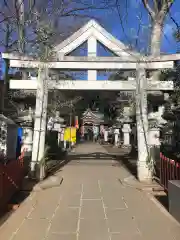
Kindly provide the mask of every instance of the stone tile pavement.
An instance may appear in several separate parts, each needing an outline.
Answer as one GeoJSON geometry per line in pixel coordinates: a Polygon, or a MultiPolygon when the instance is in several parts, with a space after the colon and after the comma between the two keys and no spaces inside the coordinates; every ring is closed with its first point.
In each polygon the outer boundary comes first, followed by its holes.
{"type": "MultiPolygon", "coordinates": [[[[4,225],[0,229],[0,239],[5,240],[72,240],[151,240],[157,239],[170,240],[180,240],[180,226],[170,218],[165,215],[150,199],[145,192],[139,191],[134,188],[123,185],[119,180],[129,176],[129,173],[121,166],[116,167],[111,164],[113,160],[105,160],[109,161],[109,165],[105,164],[95,164],[87,165],[79,163],[73,164],[73,160],[60,171],[56,174],[63,176],[64,180],[61,186],[38,192],[33,192],[13,215],[11,215],[4,225]]],[[[76,150],[79,154],[82,146],[84,152],[91,152],[99,150],[105,153],[105,150],[99,145],[92,145],[86,145],[78,146],[76,150]]]]}

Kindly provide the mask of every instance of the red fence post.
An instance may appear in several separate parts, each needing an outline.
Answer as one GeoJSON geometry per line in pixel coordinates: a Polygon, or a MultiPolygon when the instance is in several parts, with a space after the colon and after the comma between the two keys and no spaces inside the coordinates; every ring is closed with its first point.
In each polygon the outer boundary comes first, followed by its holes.
{"type": "Polygon", "coordinates": [[[168,188],[168,181],[171,180],[180,180],[180,163],[179,163],[175,160],[171,159],[167,157],[161,152],[160,155],[160,183],[164,188],[167,192],[168,188]]]}
{"type": "Polygon", "coordinates": [[[7,162],[7,164],[5,165],[0,163],[0,207],[1,209],[5,206],[12,196],[19,188],[22,181],[24,177],[24,156],[26,149],[24,149],[23,153],[22,153],[20,158],[7,162]]]}

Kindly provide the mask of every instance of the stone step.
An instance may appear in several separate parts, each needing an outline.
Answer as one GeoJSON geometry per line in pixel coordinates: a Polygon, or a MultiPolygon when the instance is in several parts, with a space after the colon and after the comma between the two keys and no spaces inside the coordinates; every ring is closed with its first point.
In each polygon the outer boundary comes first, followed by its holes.
{"type": "Polygon", "coordinates": [[[83,166],[81,165],[100,166],[110,166],[114,165],[114,161],[108,159],[106,160],[102,159],[104,160],[97,160],[87,159],[89,160],[85,159],[87,160],[73,160],[68,163],[68,165],[75,165],[79,166],[77,165],[83,166]]]}

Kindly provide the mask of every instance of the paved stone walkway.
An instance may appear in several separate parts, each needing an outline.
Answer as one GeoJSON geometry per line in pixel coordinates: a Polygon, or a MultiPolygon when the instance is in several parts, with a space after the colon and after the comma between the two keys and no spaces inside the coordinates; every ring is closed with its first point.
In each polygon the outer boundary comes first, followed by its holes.
{"type": "MultiPolygon", "coordinates": [[[[56,174],[63,176],[64,180],[60,187],[50,189],[39,192],[34,192],[6,222],[0,229],[0,239],[5,240],[99,240],[152,240],[156,239],[171,240],[180,240],[180,226],[173,221],[163,213],[160,210],[150,199],[147,194],[134,188],[125,186],[120,180],[130,175],[122,166],[113,166],[112,159],[106,159],[97,165],[98,160],[93,160],[87,159],[86,161],[92,161],[92,164],[85,164],[85,160],[82,161],[73,160],[60,171],[56,174]],[[105,161],[110,164],[104,164],[105,161]]],[[[99,144],[83,144],[76,147],[74,155],[91,154],[94,152],[102,152],[106,157],[106,151],[99,144]]]]}

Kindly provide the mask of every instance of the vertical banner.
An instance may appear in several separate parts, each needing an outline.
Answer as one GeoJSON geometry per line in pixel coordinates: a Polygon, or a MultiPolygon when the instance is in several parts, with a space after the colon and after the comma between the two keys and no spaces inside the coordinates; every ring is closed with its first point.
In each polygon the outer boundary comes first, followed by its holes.
{"type": "Polygon", "coordinates": [[[74,127],[70,127],[72,128],[66,128],[64,132],[64,141],[72,142],[76,143],[76,128],[74,127]]]}
{"type": "Polygon", "coordinates": [[[1,60],[0,75],[0,110],[3,111],[4,109],[4,99],[5,89],[5,84],[4,86],[5,82],[4,81],[5,77],[6,63],[2,58],[1,60]]]}
{"type": "Polygon", "coordinates": [[[1,60],[1,66],[0,70],[1,68],[0,75],[0,80],[4,80],[5,71],[6,67],[6,64],[4,60],[2,58],[1,60]]]}
{"type": "Polygon", "coordinates": [[[100,125],[100,134],[103,134],[104,132],[104,125],[100,125]]]}
{"type": "Polygon", "coordinates": [[[78,116],[75,116],[75,128],[78,129],[79,127],[78,116]]]}
{"type": "Polygon", "coordinates": [[[84,133],[85,129],[84,130],[84,125],[82,125],[80,129],[81,131],[81,136],[84,137],[84,133]]]}

